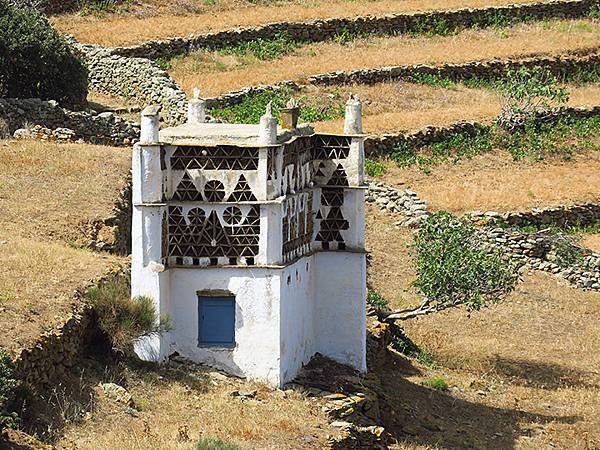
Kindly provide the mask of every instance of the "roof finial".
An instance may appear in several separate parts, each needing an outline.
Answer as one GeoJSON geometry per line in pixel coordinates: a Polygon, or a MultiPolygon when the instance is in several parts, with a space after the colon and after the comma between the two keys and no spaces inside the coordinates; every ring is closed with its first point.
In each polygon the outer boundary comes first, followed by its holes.
{"type": "Polygon", "coordinates": [[[192,97],[194,100],[199,100],[200,98],[200,93],[201,95],[200,89],[196,87],[195,89],[194,87],[192,94],[193,94],[192,97]]]}
{"type": "Polygon", "coordinates": [[[266,109],[265,116],[272,117],[272,101],[271,101],[267,104],[266,109]]]}

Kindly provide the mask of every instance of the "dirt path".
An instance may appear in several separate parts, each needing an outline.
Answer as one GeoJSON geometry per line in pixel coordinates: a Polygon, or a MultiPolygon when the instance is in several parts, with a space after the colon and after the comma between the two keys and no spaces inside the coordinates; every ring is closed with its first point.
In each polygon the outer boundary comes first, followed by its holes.
{"type": "MultiPolygon", "coordinates": [[[[510,0],[389,0],[359,1],[337,0],[259,2],[239,0],[221,0],[217,2],[206,2],[202,5],[185,1],[169,2],[155,0],[146,2],[142,5],[129,5],[129,13],[93,15],[70,14],[53,17],[51,21],[61,32],[72,34],[82,42],[99,44],[109,46],[130,45],[146,41],[228,29],[240,26],[252,26],[284,21],[303,21],[334,17],[351,17],[359,15],[380,15],[406,12],[451,9],[467,7],[483,7],[516,3],[510,0]]],[[[537,0],[520,0],[522,4],[535,2],[537,0]]]]}

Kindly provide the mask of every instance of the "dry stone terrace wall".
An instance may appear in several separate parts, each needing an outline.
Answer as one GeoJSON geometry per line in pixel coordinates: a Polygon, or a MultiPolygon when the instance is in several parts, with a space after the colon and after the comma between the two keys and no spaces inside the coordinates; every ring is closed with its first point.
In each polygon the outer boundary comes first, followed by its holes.
{"type": "Polygon", "coordinates": [[[87,111],[71,111],[61,107],[54,100],[46,101],[38,99],[0,99],[0,118],[6,125],[8,133],[12,135],[16,130],[26,126],[39,125],[44,128],[39,127],[29,131],[29,137],[44,139],[68,140],[75,141],[80,139],[86,142],[101,144],[121,146],[127,146],[139,139],[139,125],[129,122],[110,113],[95,114],[87,111]],[[66,136],[69,139],[61,139],[66,136]]]}
{"type": "MultiPolygon", "coordinates": [[[[545,231],[525,233],[517,229],[504,227],[508,225],[521,224],[524,219],[536,224],[563,226],[571,224],[583,224],[597,223],[600,219],[600,204],[589,204],[564,206],[529,212],[508,213],[502,214],[495,212],[478,213],[467,215],[475,224],[482,225],[477,228],[477,238],[484,249],[491,251],[500,251],[508,259],[532,269],[550,272],[567,280],[577,287],[600,291],[600,254],[587,251],[580,264],[569,267],[563,267],[557,263],[556,237],[545,231]]],[[[400,216],[394,225],[417,227],[429,218],[426,202],[418,198],[417,194],[409,190],[400,190],[371,180],[365,201],[374,204],[381,209],[400,216]]]]}
{"type": "Polygon", "coordinates": [[[508,71],[524,67],[529,68],[540,66],[558,76],[584,70],[589,71],[597,71],[600,66],[600,47],[595,46],[587,49],[572,52],[569,54],[553,56],[535,56],[517,59],[477,61],[456,64],[428,65],[423,64],[395,66],[367,69],[359,69],[346,72],[342,71],[316,75],[308,78],[308,83],[316,85],[334,85],[354,83],[369,84],[405,79],[409,79],[416,76],[431,75],[456,81],[472,79],[499,79],[505,77],[508,71]]]}
{"type": "Polygon", "coordinates": [[[185,93],[169,75],[148,59],[126,57],[115,54],[113,50],[98,46],[74,44],[76,49],[83,55],[89,71],[88,80],[90,90],[128,99],[133,99],[142,106],[153,104],[160,105],[162,109],[162,117],[168,125],[175,125],[183,122],[186,114],[187,102],[185,93]]]}
{"type": "MultiPolygon", "coordinates": [[[[319,85],[344,85],[353,83],[370,84],[402,80],[409,80],[426,75],[431,75],[456,81],[462,81],[475,78],[486,80],[503,78],[509,70],[525,67],[542,67],[559,76],[586,71],[596,73],[600,72],[600,46],[594,46],[586,49],[576,50],[566,54],[553,56],[545,55],[540,55],[517,59],[473,61],[457,64],[424,65],[420,64],[383,67],[350,71],[340,71],[312,76],[308,78],[308,84],[319,85]]],[[[271,90],[275,91],[286,87],[295,90],[299,90],[303,87],[290,79],[269,85],[260,85],[247,87],[215,97],[207,98],[207,107],[212,108],[221,108],[237,104],[243,101],[246,97],[266,91],[271,90]]]]}
{"type": "Polygon", "coordinates": [[[149,42],[133,46],[115,48],[114,53],[122,56],[150,58],[169,57],[201,49],[217,49],[259,39],[271,39],[282,33],[286,33],[292,41],[317,42],[331,39],[343,32],[347,32],[354,35],[367,34],[378,34],[385,35],[426,31],[443,23],[448,31],[476,25],[483,26],[495,25],[508,21],[518,21],[559,17],[570,18],[585,16],[598,4],[598,0],[558,0],[555,1],[481,8],[466,8],[455,10],[419,12],[348,18],[334,18],[322,19],[305,22],[293,22],[273,23],[261,26],[236,29],[149,42]]]}
{"type": "MultiPolygon", "coordinates": [[[[402,145],[417,149],[438,142],[443,141],[457,134],[465,134],[474,135],[489,128],[489,125],[481,123],[466,121],[461,121],[445,126],[427,126],[413,132],[403,132],[369,136],[365,140],[365,154],[370,157],[380,157],[389,155],[398,147],[402,145]]],[[[544,122],[550,122],[555,121],[561,118],[584,118],[596,116],[600,114],[600,106],[594,106],[590,107],[563,107],[550,115],[544,114],[544,122]]]]}

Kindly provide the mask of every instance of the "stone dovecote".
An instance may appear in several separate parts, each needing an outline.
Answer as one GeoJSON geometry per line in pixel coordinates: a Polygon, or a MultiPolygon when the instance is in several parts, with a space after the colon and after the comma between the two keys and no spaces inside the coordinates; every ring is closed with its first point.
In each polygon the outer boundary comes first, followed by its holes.
{"type": "Polygon", "coordinates": [[[188,109],[188,123],[159,131],[158,109],[148,107],[142,114],[142,142],[134,148],[133,157],[132,295],[151,295],[159,311],[172,317],[175,329],[167,334],[144,339],[137,345],[138,354],[147,359],[162,360],[174,352],[240,375],[280,385],[288,381],[316,351],[363,371],[365,367],[365,317],[366,275],[364,245],[364,155],[360,101],[351,97],[346,108],[345,134],[319,134],[306,124],[293,129],[281,129],[269,106],[259,125],[242,125],[203,123],[205,104],[196,93],[188,109]],[[226,346],[207,341],[232,328],[226,346]]]}

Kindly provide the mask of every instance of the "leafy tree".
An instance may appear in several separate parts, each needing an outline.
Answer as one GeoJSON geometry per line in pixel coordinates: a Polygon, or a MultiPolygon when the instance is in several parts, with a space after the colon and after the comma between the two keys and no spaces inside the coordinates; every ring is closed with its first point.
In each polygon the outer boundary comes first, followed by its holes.
{"type": "Polygon", "coordinates": [[[0,0],[0,62],[0,96],[23,98],[37,97],[56,100],[66,106],[80,106],[85,104],[87,93],[87,70],[81,58],[73,53],[66,40],[53,29],[46,18],[40,13],[31,8],[14,7],[5,0],[0,0]]]}
{"type": "Polygon", "coordinates": [[[474,310],[478,310],[490,302],[496,300],[503,294],[512,289],[517,279],[517,275],[511,266],[496,253],[490,253],[481,248],[476,238],[473,226],[469,222],[460,219],[446,212],[439,212],[431,215],[415,236],[415,246],[417,253],[417,278],[415,285],[426,297],[418,307],[388,312],[385,316],[386,320],[403,320],[461,305],[465,305],[474,310]]]}
{"type": "Polygon", "coordinates": [[[498,124],[507,131],[512,131],[524,128],[527,123],[536,118],[542,120],[551,113],[554,108],[567,102],[569,98],[569,94],[567,90],[559,85],[559,80],[550,72],[537,66],[532,68],[523,67],[508,72],[507,81],[502,85],[503,95],[502,109],[498,119],[498,124]]]}

